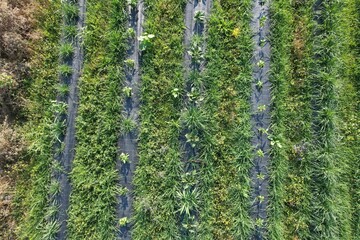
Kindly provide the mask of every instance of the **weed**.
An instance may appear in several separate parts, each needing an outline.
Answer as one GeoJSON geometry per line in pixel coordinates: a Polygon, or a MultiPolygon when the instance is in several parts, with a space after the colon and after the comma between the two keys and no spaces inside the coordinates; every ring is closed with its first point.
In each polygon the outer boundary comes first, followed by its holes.
{"type": "Polygon", "coordinates": [[[59,72],[62,76],[67,77],[71,76],[73,71],[71,66],[70,66],[66,64],[63,64],[59,66],[59,72]]]}
{"type": "Polygon", "coordinates": [[[72,55],[74,51],[74,49],[71,43],[63,43],[60,48],[60,55],[65,59],[70,58],[72,55]]]}

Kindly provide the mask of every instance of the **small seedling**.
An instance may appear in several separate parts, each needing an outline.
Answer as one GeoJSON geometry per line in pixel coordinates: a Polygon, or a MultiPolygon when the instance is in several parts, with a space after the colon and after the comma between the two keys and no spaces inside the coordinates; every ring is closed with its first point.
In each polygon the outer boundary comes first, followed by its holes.
{"type": "Polygon", "coordinates": [[[191,48],[188,52],[188,53],[191,57],[192,62],[195,63],[200,64],[204,57],[203,58],[203,53],[202,49],[198,44],[194,43],[191,48]]]}
{"type": "Polygon", "coordinates": [[[262,203],[264,200],[265,199],[264,196],[259,195],[258,197],[257,195],[257,201],[258,199],[259,203],[262,203]]]}
{"type": "Polygon", "coordinates": [[[203,23],[205,20],[205,12],[203,11],[196,11],[194,15],[194,20],[195,18],[196,23],[203,23]]]}
{"type": "Polygon", "coordinates": [[[256,83],[257,90],[258,88],[259,90],[262,89],[263,85],[263,82],[260,80],[259,79],[256,83]]]}
{"type": "Polygon", "coordinates": [[[125,133],[129,133],[133,131],[136,127],[136,123],[131,119],[130,118],[126,118],[125,120],[124,118],[123,125],[123,132],[125,133]]]}
{"type": "Polygon", "coordinates": [[[126,194],[130,191],[125,187],[119,187],[118,192],[119,195],[122,196],[126,196],[126,194]]]}
{"type": "Polygon", "coordinates": [[[266,43],[266,39],[261,39],[260,42],[260,46],[263,47],[264,47],[266,43]]]}
{"type": "Polygon", "coordinates": [[[265,178],[265,175],[261,173],[257,175],[257,179],[262,180],[266,179],[265,178]]]}
{"type": "Polygon", "coordinates": [[[257,65],[259,68],[263,68],[265,66],[265,62],[263,60],[259,60],[257,64],[257,65]]]}
{"type": "Polygon", "coordinates": [[[260,27],[264,27],[264,26],[266,22],[267,18],[266,16],[262,16],[260,19],[260,27]]]}
{"type": "Polygon", "coordinates": [[[140,43],[140,49],[141,51],[145,51],[146,49],[152,45],[152,39],[156,36],[153,34],[145,34],[141,36],[138,39],[140,43]]]}
{"type": "Polygon", "coordinates": [[[120,161],[124,164],[125,164],[130,162],[129,158],[129,154],[125,153],[121,153],[119,157],[120,161]]]}
{"type": "Polygon", "coordinates": [[[125,227],[129,222],[128,218],[126,217],[122,218],[120,218],[119,221],[119,226],[121,227],[125,227]]]}
{"type": "Polygon", "coordinates": [[[189,134],[185,134],[185,136],[187,140],[186,142],[191,144],[190,145],[194,148],[199,141],[200,141],[199,137],[192,133],[187,133],[189,134]]]}
{"type": "Polygon", "coordinates": [[[60,50],[60,54],[63,58],[67,58],[71,57],[74,51],[74,49],[71,43],[63,43],[65,44],[61,45],[60,50]]]}
{"type": "Polygon", "coordinates": [[[59,66],[59,73],[64,76],[67,77],[71,76],[72,72],[72,70],[71,66],[64,64],[63,64],[59,66]]]}
{"type": "Polygon", "coordinates": [[[255,222],[255,226],[259,227],[263,226],[264,222],[264,220],[260,218],[257,218],[255,222]]]}
{"type": "Polygon", "coordinates": [[[174,98],[178,98],[180,93],[180,90],[178,88],[174,88],[171,93],[172,93],[172,94],[174,98]]]}
{"type": "Polygon", "coordinates": [[[259,107],[258,105],[258,110],[259,112],[263,112],[266,111],[266,105],[260,105],[259,107]]]}
{"type": "Polygon", "coordinates": [[[123,92],[127,98],[130,98],[132,93],[132,88],[130,87],[124,87],[122,91],[123,91],[123,92]]]}
{"type": "Polygon", "coordinates": [[[265,156],[263,151],[260,149],[258,149],[256,153],[257,156],[263,158],[265,156]]]}
{"type": "Polygon", "coordinates": [[[127,67],[133,69],[135,66],[135,61],[132,59],[127,59],[125,60],[124,61],[124,62],[126,66],[127,67]]]}
{"type": "Polygon", "coordinates": [[[263,134],[267,134],[268,133],[268,129],[266,129],[261,127],[259,128],[258,129],[259,133],[263,134]]]}
{"type": "Polygon", "coordinates": [[[126,32],[126,34],[127,38],[132,39],[133,39],[136,35],[135,29],[131,28],[128,28],[126,32]]]}

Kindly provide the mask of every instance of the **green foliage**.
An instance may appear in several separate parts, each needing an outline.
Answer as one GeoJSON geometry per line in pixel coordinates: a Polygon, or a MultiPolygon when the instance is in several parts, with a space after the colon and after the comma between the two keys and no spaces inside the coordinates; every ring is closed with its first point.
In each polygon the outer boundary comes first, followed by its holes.
{"type": "Polygon", "coordinates": [[[44,4],[47,7],[41,8],[37,15],[38,21],[38,26],[41,30],[43,35],[41,39],[37,41],[34,50],[36,52],[31,62],[32,67],[31,76],[27,83],[28,88],[28,97],[27,114],[28,120],[27,124],[23,127],[23,131],[29,146],[27,154],[31,161],[21,171],[23,175],[17,185],[14,205],[16,206],[16,214],[18,226],[18,239],[41,239],[45,236],[51,239],[58,229],[58,225],[56,221],[48,221],[47,217],[53,216],[54,211],[50,211],[48,198],[50,188],[55,194],[56,190],[55,185],[51,185],[51,181],[50,172],[52,164],[53,155],[51,142],[53,142],[51,135],[51,128],[54,124],[54,115],[51,107],[55,98],[56,91],[54,87],[58,80],[58,68],[60,33],[61,16],[60,15],[60,1],[52,1],[44,4]]]}
{"type": "Polygon", "coordinates": [[[242,1],[229,0],[220,2],[214,1],[208,25],[207,50],[205,57],[207,63],[203,79],[206,96],[201,105],[201,111],[209,118],[204,124],[208,132],[200,141],[200,153],[204,164],[200,174],[201,192],[202,200],[200,204],[199,239],[249,239],[251,224],[249,213],[250,202],[249,197],[249,177],[248,172],[252,165],[250,139],[251,134],[250,121],[250,105],[249,100],[251,89],[251,78],[252,70],[250,62],[253,50],[251,38],[250,19],[252,1],[242,1]]]}
{"type": "Polygon", "coordinates": [[[118,220],[116,216],[117,197],[121,190],[118,185],[119,174],[115,169],[117,158],[117,145],[120,126],[122,104],[120,98],[120,93],[125,79],[123,71],[126,49],[125,42],[126,0],[116,0],[108,2],[87,0],[86,33],[84,36],[85,60],[82,77],[79,87],[79,101],[78,116],[76,120],[76,136],[77,140],[76,153],[71,174],[72,192],[70,199],[70,203],[68,227],[68,239],[116,239],[118,220]]]}
{"type": "MultiPolygon", "coordinates": [[[[145,24],[147,33],[154,33],[157,37],[149,38],[150,46],[146,45],[145,37],[141,39],[142,59],[141,74],[142,78],[141,85],[141,96],[142,104],[140,108],[140,117],[141,121],[139,139],[139,163],[137,167],[135,178],[135,199],[139,199],[134,203],[134,216],[132,238],[136,240],[151,239],[155,236],[159,239],[180,239],[178,219],[177,220],[178,198],[176,193],[180,188],[180,174],[182,170],[180,158],[179,146],[180,126],[181,98],[177,96],[178,92],[173,89],[181,89],[184,84],[183,67],[183,59],[184,49],[183,45],[184,33],[184,23],[185,1],[153,0],[145,0],[145,24]]],[[[151,36],[145,34],[143,36],[151,36]]]]}
{"type": "Polygon", "coordinates": [[[73,47],[71,43],[65,43],[61,45],[60,50],[60,55],[65,59],[66,59],[72,56],[72,55],[74,51],[73,47]]]}
{"type": "Polygon", "coordinates": [[[67,77],[71,76],[72,72],[73,72],[72,67],[66,64],[63,64],[59,66],[59,73],[64,76],[67,77]]]}

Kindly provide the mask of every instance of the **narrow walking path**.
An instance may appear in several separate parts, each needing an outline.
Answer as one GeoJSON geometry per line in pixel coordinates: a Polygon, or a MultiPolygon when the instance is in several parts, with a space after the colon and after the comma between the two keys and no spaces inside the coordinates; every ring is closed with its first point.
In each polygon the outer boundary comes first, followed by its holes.
{"type": "MultiPolygon", "coordinates": [[[[124,120],[128,120],[134,123],[138,126],[139,122],[140,86],[140,54],[139,37],[143,35],[144,12],[144,2],[140,0],[136,6],[128,6],[128,24],[129,22],[128,30],[135,33],[133,37],[130,41],[130,47],[125,64],[126,84],[125,82],[123,90],[124,102],[124,120]]],[[[137,128],[136,128],[129,132],[122,132],[119,141],[119,158],[117,163],[117,167],[120,172],[120,185],[125,191],[124,195],[119,196],[118,216],[120,220],[120,226],[119,237],[122,239],[131,239],[131,224],[128,224],[132,217],[133,213],[133,179],[135,170],[138,160],[137,142],[138,134],[137,128]]]]}
{"type": "Polygon", "coordinates": [[[268,40],[270,28],[269,13],[270,1],[258,0],[254,0],[253,7],[253,17],[251,23],[251,28],[253,32],[254,52],[252,61],[253,65],[253,77],[251,101],[252,105],[252,124],[254,135],[252,139],[252,144],[254,148],[254,152],[253,167],[251,171],[252,187],[252,198],[251,215],[255,224],[255,231],[252,236],[252,239],[264,239],[266,234],[265,228],[267,216],[268,194],[269,176],[268,167],[270,158],[269,154],[270,142],[268,136],[268,132],[270,125],[270,119],[271,85],[269,81],[270,55],[270,44],[268,40]]]}

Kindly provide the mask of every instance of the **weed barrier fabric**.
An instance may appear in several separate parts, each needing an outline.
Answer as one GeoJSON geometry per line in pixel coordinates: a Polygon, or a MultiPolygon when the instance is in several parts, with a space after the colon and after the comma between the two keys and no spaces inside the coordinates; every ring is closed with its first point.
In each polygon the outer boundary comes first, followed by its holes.
{"type": "MultiPolygon", "coordinates": [[[[199,62],[195,62],[190,52],[193,50],[194,38],[197,37],[201,38],[199,46],[201,54],[205,54],[205,47],[204,38],[206,22],[209,17],[212,1],[208,0],[195,0],[193,1],[188,1],[185,8],[185,37],[184,41],[185,47],[184,62],[186,71],[185,76],[185,90],[186,94],[183,99],[184,105],[184,110],[185,114],[189,114],[190,109],[197,111],[201,106],[189,99],[189,95],[195,87],[194,80],[192,76],[194,74],[199,75],[203,71],[205,63],[203,58],[199,62]],[[200,14],[203,16],[203,20],[196,19],[196,14],[200,14]]],[[[196,159],[199,157],[199,146],[194,146],[187,140],[187,136],[193,133],[197,129],[192,129],[188,126],[184,126],[180,138],[182,146],[182,159],[183,163],[184,179],[189,175],[196,174],[200,167],[201,162],[196,159]]],[[[189,237],[194,236],[191,232],[197,233],[197,229],[189,230],[189,225],[196,225],[199,220],[199,212],[194,208],[189,214],[181,213],[180,216],[180,223],[181,235],[184,237],[189,237]]],[[[189,187],[186,183],[183,187],[182,192],[190,191],[193,195],[199,184],[197,180],[189,187]]],[[[203,93],[202,89],[195,89],[201,93],[202,95],[203,93]]]]}
{"type": "MultiPolygon", "coordinates": [[[[130,49],[128,51],[128,59],[132,59],[134,62],[134,67],[131,69],[125,66],[126,76],[126,82],[125,87],[131,88],[131,96],[129,97],[125,96],[124,107],[124,114],[126,119],[130,119],[138,125],[139,123],[140,85],[140,59],[139,42],[138,38],[142,35],[143,31],[144,13],[144,1],[139,1],[136,9],[130,6],[128,7],[129,21],[129,28],[135,29],[135,39],[132,40],[130,49]]],[[[131,220],[133,213],[133,178],[138,160],[137,142],[138,134],[137,129],[136,129],[128,133],[122,133],[119,140],[119,146],[120,154],[128,155],[128,163],[121,162],[119,158],[117,162],[117,167],[120,171],[120,186],[126,188],[126,194],[119,197],[118,216],[119,219],[131,220]]],[[[131,239],[131,224],[125,224],[125,226],[119,226],[120,230],[118,236],[122,239],[131,239]]]]}
{"type": "MultiPolygon", "coordinates": [[[[74,46],[74,52],[72,64],[73,73],[71,77],[71,81],[69,84],[69,93],[67,102],[68,110],[66,121],[67,125],[64,140],[64,150],[60,160],[60,163],[64,171],[60,175],[60,182],[61,190],[59,198],[60,207],[59,210],[59,218],[60,228],[57,239],[67,239],[67,222],[68,216],[67,211],[69,207],[69,200],[71,189],[69,178],[69,174],[71,171],[72,162],[75,156],[75,119],[77,114],[78,102],[78,81],[80,76],[84,58],[84,55],[82,47],[82,40],[79,34],[78,34],[74,46]]],[[[78,32],[82,31],[84,27],[86,7],[85,0],[79,0],[79,15],[77,25],[78,32]]]]}
{"type": "Polygon", "coordinates": [[[251,23],[251,28],[253,32],[254,52],[252,60],[253,68],[253,77],[251,101],[252,109],[252,116],[251,120],[253,133],[252,144],[254,148],[254,153],[253,166],[251,170],[252,187],[251,204],[251,215],[255,224],[255,229],[251,239],[264,239],[266,234],[265,226],[267,217],[268,195],[269,177],[268,168],[270,157],[270,143],[267,132],[270,126],[270,106],[271,98],[270,94],[271,90],[271,84],[269,81],[270,59],[270,44],[268,40],[270,29],[269,13],[270,1],[255,0],[253,4],[253,17],[251,23]]]}

